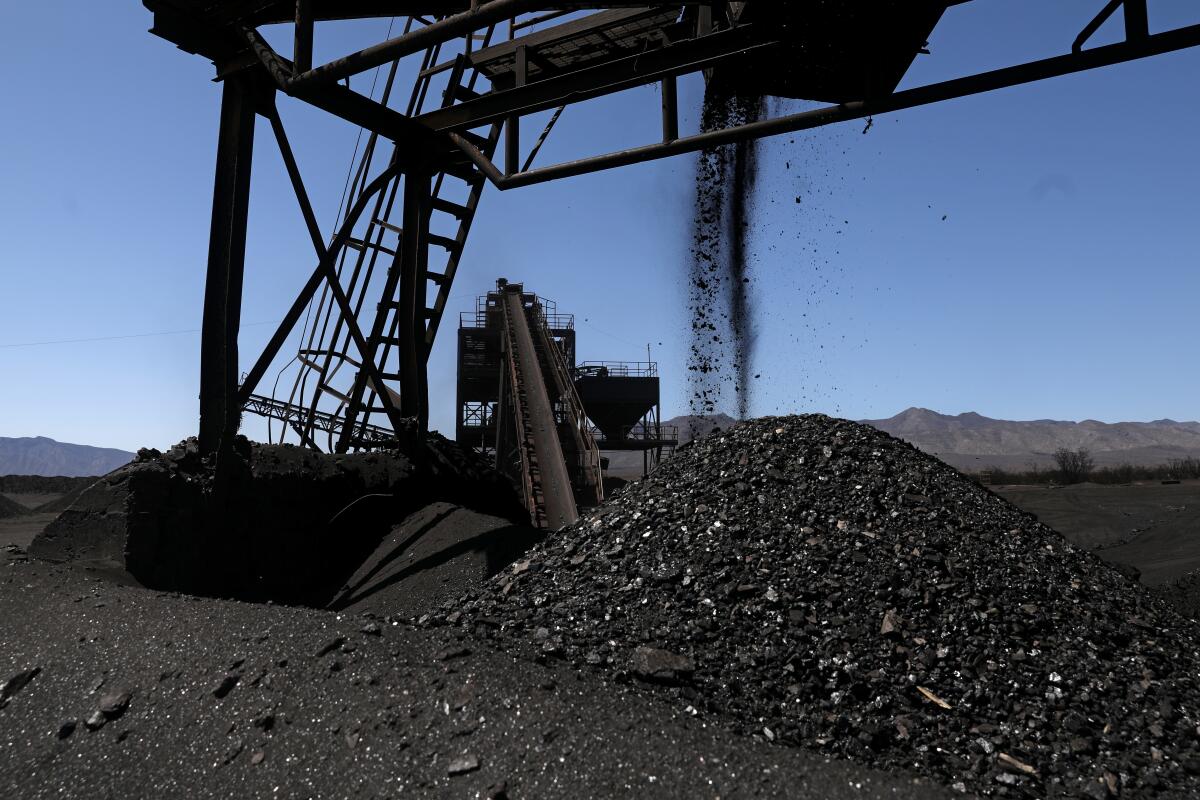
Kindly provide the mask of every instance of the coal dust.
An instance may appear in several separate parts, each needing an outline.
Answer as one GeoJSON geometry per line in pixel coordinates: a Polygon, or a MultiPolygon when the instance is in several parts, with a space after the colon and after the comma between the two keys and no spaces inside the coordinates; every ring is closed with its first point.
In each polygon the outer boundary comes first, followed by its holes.
{"type": "MultiPolygon", "coordinates": [[[[689,271],[689,307],[692,326],[689,353],[690,405],[692,414],[714,414],[726,407],[731,394],[738,418],[745,419],[750,411],[754,346],[753,322],[750,308],[749,241],[757,165],[756,140],[702,150],[696,167],[694,224],[689,271]]],[[[710,85],[706,92],[701,123],[705,132],[757,121],[764,115],[764,97],[735,94],[710,85]]]]}

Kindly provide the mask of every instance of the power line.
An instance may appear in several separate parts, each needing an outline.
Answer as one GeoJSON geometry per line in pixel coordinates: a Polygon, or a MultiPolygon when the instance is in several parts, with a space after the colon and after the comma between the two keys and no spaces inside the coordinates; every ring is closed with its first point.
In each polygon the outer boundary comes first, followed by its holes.
{"type": "Polygon", "coordinates": [[[586,320],[578,319],[576,321],[596,331],[617,341],[632,347],[636,347],[640,348],[641,346],[608,331],[598,327],[586,320]]]}
{"type": "MultiPolygon", "coordinates": [[[[164,336],[186,334],[200,333],[201,329],[178,330],[108,336],[58,340],[50,340],[46,341],[0,344],[0,349],[8,349],[52,345],[95,342],[164,336]]],[[[249,327],[276,324],[280,321],[262,321],[244,324],[240,327],[249,327]]]]}

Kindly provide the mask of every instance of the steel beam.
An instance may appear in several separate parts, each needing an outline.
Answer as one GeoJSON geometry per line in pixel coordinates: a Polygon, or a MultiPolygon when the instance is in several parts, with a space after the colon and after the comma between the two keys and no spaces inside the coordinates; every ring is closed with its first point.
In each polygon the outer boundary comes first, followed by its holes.
{"type": "Polygon", "coordinates": [[[292,89],[332,84],[358,73],[420,51],[449,39],[469,34],[479,29],[547,5],[539,0],[492,0],[470,10],[453,15],[411,32],[336,60],[298,75],[289,82],[292,89]]]}
{"type": "Polygon", "coordinates": [[[240,406],[246,404],[277,354],[299,320],[344,246],[369,202],[394,179],[400,170],[399,165],[393,164],[371,182],[358,198],[346,216],[343,225],[297,296],[269,342],[248,374],[240,390],[238,400],[240,406]]]}
{"type": "Polygon", "coordinates": [[[296,0],[294,49],[293,58],[293,71],[295,75],[312,69],[312,59],[314,32],[314,21],[312,5],[312,0],[296,0]]]}
{"type": "MultiPolygon", "coordinates": [[[[521,118],[519,114],[511,114],[505,122],[505,174],[510,175],[520,172],[520,126],[521,118]]],[[[515,52],[515,63],[514,67],[515,87],[520,88],[525,86],[528,74],[528,68],[527,47],[518,45],[515,52]]]]}
{"type": "MultiPolygon", "coordinates": [[[[323,274],[336,301],[341,309],[346,327],[361,353],[366,354],[366,342],[357,323],[356,310],[351,307],[342,289],[320,233],[316,218],[300,175],[291,148],[274,103],[270,102],[264,110],[271,123],[296,196],[320,262],[318,269],[323,274]]],[[[383,396],[381,401],[394,427],[399,431],[400,415],[389,396],[383,396]]],[[[382,386],[382,377],[373,364],[367,364],[364,357],[362,368],[374,386],[382,386]]],[[[342,238],[340,246],[350,239],[346,236],[342,238]]]]}
{"type": "Polygon", "coordinates": [[[1127,42],[1119,43],[893,93],[885,97],[868,101],[856,101],[695,135],[671,142],[654,144],[564,163],[507,176],[466,139],[452,132],[450,138],[497,189],[506,190],[702,150],[748,139],[791,133],[1014,86],[1193,47],[1200,46],[1200,25],[1193,25],[1127,42]]]}
{"type": "Polygon", "coordinates": [[[1149,35],[1148,14],[1146,0],[1124,0],[1124,19],[1126,40],[1132,40],[1143,38],[1149,35]]]}
{"type": "Polygon", "coordinates": [[[426,155],[442,143],[426,126],[376,101],[337,84],[297,89],[291,85],[292,64],[273,50],[256,30],[242,27],[239,32],[259,62],[279,89],[331,114],[398,142],[402,141],[413,146],[408,150],[426,155]]]}
{"type": "MultiPolygon", "coordinates": [[[[485,6],[488,0],[313,0],[314,18],[319,21],[418,15],[430,17],[435,15],[457,13],[485,6]]],[[[226,3],[228,10],[213,12],[218,22],[251,22],[256,25],[291,23],[293,18],[289,2],[275,2],[239,3],[226,3]]],[[[562,13],[566,11],[647,6],[656,4],[645,0],[549,0],[538,5],[545,9],[562,13]]],[[[676,0],[678,2],[657,4],[684,7],[710,3],[713,0],[676,0]]],[[[143,0],[146,5],[153,7],[160,5],[164,0],[143,0]]]]}
{"type": "Polygon", "coordinates": [[[222,447],[230,444],[240,425],[240,405],[238,401],[238,348],[255,119],[256,88],[250,76],[239,76],[226,81],[223,86],[203,314],[200,363],[199,428],[199,446],[202,454],[214,454],[222,447]]]}
{"type": "Polygon", "coordinates": [[[691,73],[734,56],[745,55],[774,46],[778,42],[757,42],[752,38],[750,25],[745,25],[733,30],[722,31],[697,39],[681,42],[646,52],[624,56],[595,65],[529,82],[523,86],[491,91],[476,99],[430,111],[414,119],[433,130],[468,130],[489,122],[499,121],[511,114],[531,114],[569,103],[575,103],[655,82],[670,76],[691,73]]]}
{"type": "Polygon", "coordinates": [[[676,75],[666,76],[662,81],[661,88],[662,122],[663,142],[670,142],[679,139],[677,86],[676,75]]]}
{"type": "Polygon", "coordinates": [[[405,174],[403,194],[402,225],[403,233],[400,243],[401,269],[399,287],[398,331],[400,339],[401,410],[404,416],[417,418],[421,434],[427,430],[429,414],[424,312],[426,305],[425,287],[428,264],[431,177],[428,172],[411,171],[405,174]]]}
{"type": "Polygon", "coordinates": [[[263,112],[270,122],[275,137],[299,206],[315,250],[318,259],[323,259],[326,254],[326,249],[319,225],[301,176],[288,138],[273,97],[265,106],[263,112]]]}
{"type": "MultiPolygon", "coordinates": [[[[333,267],[329,265],[324,270],[327,284],[340,312],[349,334],[356,347],[363,356],[362,361],[363,383],[367,382],[376,387],[384,387],[384,383],[380,370],[373,360],[367,357],[369,346],[358,325],[357,318],[333,267]]],[[[378,396],[393,429],[399,436],[404,427],[403,413],[396,407],[387,391],[379,391],[378,396]]]]}

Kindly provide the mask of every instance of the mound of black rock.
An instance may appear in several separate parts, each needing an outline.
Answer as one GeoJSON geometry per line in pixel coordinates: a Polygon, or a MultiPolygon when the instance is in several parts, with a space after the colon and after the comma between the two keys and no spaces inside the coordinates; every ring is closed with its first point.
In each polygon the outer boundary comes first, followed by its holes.
{"type": "Polygon", "coordinates": [[[1172,606],[1183,616],[1195,620],[1200,620],[1200,571],[1192,571],[1169,582],[1156,587],[1154,591],[1172,606]]]}
{"type": "Polygon", "coordinates": [[[19,516],[28,513],[28,509],[15,501],[0,494],[0,519],[19,516]]]}
{"type": "Polygon", "coordinates": [[[1199,694],[1200,642],[1194,627],[1141,587],[995,495],[919,450],[867,426],[817,415],[754,420],[695,442],[655,471],[538,547],[472,594],[424,618],[427,623],[458,625],[541,660],[559,659],[653,687],[683,705],[754,735],[930,775],[962,791],[1001,796],[1196,796],[1200,793],[1199,694]]]}
{"type": "Polygon", "coordinates": [[[202,454],[193,438],[165,451],[140,449],[135,460],[94,483],[32,542],[30,554],[51,561],[83,562],[122,571],[148,588],[246,600],[324,606],[389,532],[392,526],[430,503],[442,501],[514,522],[528,519],[512,486],[474,453],[433,433],[424,437],[406,436],[391,449],[351,454],[327,454],[289,445],[256,444],[238,436],[232,449],[213,455],[202,454]]]}

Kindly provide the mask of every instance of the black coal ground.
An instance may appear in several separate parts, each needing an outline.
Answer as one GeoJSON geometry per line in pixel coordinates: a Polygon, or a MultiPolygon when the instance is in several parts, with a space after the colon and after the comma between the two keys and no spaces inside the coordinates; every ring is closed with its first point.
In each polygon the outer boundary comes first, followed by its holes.
{"type": "Polygon", "coordinates": [[[29,513],[29,510],[18,503],[0,494],[0,519],[18,516],[29,513]]]}
{"type": "MultiPolygon", "coordinates": [[[[164,453],[143,448],[133,462],[94,482],[30,544],[31,554],[50,561],[100,563],[123,572],[144,586],[211,596],[325,607],[369,556],[392,559],[403,554],[381,549],[392,527],[439,500],[468,512],[472,532],[512,530],[513,538],[528,543],[527,516],[508,482],[477,455],[433,433],[421,439],[408,434],[396,448],[371,453],[327,454],[288,445],[262,445],[238,437],[232,450],[224,456],[224,479],[218,486],[215,456],[201,456],[196,439],[188,439],[164,453]]],[[[463,525],[452,524],[453,532],[466,532],[463,525]]],[[[492,550],[482,541],[477,549],[492,550]]]]}
{"type": "Polygon", "coordinates": [[[0,619],[4,620],[0,665],[0,796],[15,798],[70,797],[156,798],[631,797],[697,798],[702,797],[940,798],[949,794],[925,782],[769,746],[692,716],[679,704],[562,667],[539,666],[491,651],[450,631],[423,631],[382,619],[159,593],[110,583],[75,567],[38,562],[17,551],[0,551],[0,619]]]}
{"type": "MultiPolygon", "coordinates": [[[[503,781],[508,796],[700,796],[939,797],[943,789],[1000,796],[1185,797],[1197,795],[1197,632],[1165,604],[1021,512],[933,459],[871,428],[818,416],[756,420],[701,440],[587,517],[529,552],[491,581],[424,618],[428,631],[372,617],[165,594],[114,585],[100,574],[31,560],[18,548],[0,552],[0,618],[7,620],[0,660],[0,788],[6,795],[221,796],[282,792],[292,796],[485,796],[503,781]]],[[[492,558],[475,548],[470,563],[441,558],[458,547],[449,528],[423,559],[437,569],[370,597],[379,614],[413,613],[419,591],[443,596],[443,580],[479,575],[492,558]]],[[[404,573],[408,544],[384,542],[376,554],[404,573]]],[[[391,574],[367,563],[363,568],[387,582],[391,574]]]]}
{"type": "Polygon", "coordinates": [[[1192,571],[1174,580],[1155,587],[1154,591],[1161,597],[1169,603],[1181,614],[1192,619],[1200,619],[1200,571],[1192,571]]]}
{"type": "Polygon", "coordinates": [[[1190,797],[1200,795],[1200,637],[1195,627],[1154,596],[1013,506],[912,447],[866,426],[815,415],[755,420],[699,441],[592,513],[549,539],[480,590],[427,618],[546,662],[558,660],[632,684],[640,677],[652,691],[742,732],[885,766],[916,770],[965,791],[1001,796],[1190,797]]]}

